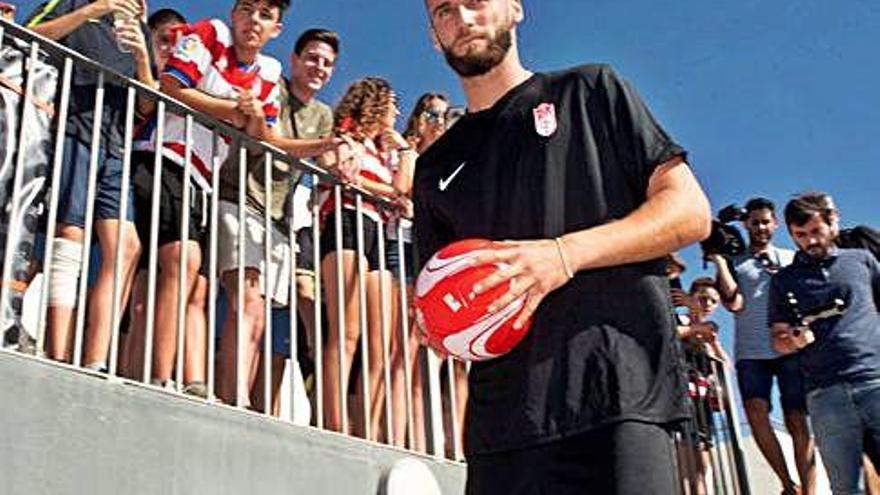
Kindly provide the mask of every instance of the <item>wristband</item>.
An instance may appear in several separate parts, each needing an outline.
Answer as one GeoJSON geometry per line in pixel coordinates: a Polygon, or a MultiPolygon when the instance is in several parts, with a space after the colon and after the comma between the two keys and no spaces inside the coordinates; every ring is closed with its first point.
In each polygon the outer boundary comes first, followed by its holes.
{"type": "Polygon", "coordinates": [[[559,256],[564,270],[569,280],[573,278],[574,274],[571,269],[568,263],[563,250],[562,241],[560,237],[556,237],[554,240],[556,245],[559,256]]]}

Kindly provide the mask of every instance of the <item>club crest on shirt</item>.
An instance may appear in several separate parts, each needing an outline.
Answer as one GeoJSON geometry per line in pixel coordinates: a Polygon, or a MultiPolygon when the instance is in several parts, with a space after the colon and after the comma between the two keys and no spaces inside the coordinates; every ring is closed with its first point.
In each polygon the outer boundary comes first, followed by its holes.
{"type": "Polygon", "coordinates": [[[543,137],[549,137],[554,134],[557,128],[557,123],[555,107],[554,103],[542,103],[534,108],[533,113],[536,133],[543,137]]]}

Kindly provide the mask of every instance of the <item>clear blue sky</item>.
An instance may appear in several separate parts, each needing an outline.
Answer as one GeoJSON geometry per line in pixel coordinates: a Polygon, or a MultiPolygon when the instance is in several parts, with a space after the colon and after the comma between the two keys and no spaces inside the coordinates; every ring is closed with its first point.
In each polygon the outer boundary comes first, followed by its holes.
{"type": "MultiPolygon", "coordinates": [[[[681,0],[661,3],[645,0],[524,0],[526,19],[520,28],[520,49],[525,65],[534,70],[549,70],[589,62],[608,62],[635,84],[662,124],[690,151],[690,159],[715,208],[758,194],[768,196],[781,205],[794,192],[813,188],[828,191],[837,199],[845,223],[880,224],[877,204],[880,175],[880,6],[877,0],[828,0],[708,2],[704,0],[681,0]]],[[[311,26],[326,26],[340,32],[343,42],[337,73],[322,98],[334,104],[351,80],[368,74],[388,77],[401,96],[405,114],[422,91],[445,90],[457,103],[464,103],[459,84],[430,42],[422,0],[295,0],[285,19],[284,35],[270,44],[267,51],[284,62],[298,33],[311,26]]],[[[192,19],[207,17],[228,18],[232,1],[153,1],[149,8],[174,7],[192,19]]],[[[699,274],[699,253],[694,247],[684,251],[690,267],[687,279],[699,274]]],[[[19,3],[21,19],[39,3],[30,0],[19,3]]],[[[729,349],[731,328],[729,317],[721,317],[729,349]]],[[[784,245],[792,244],[782,230],[776,238],[784,245]]]]}

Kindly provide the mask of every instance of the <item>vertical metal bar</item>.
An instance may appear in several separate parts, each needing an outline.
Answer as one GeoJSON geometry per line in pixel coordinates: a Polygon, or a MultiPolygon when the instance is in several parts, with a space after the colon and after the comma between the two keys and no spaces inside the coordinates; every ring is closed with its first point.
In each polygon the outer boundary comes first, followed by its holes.
{"type": "MultiPolygon", "coordinates": [[[[272,205],[272,192],[271,173],[273,165],[273,153],[266,151],[264,162],[264,196],[265,200],[264,211],[264,263],[263,282],[265,331],[263,339],[264,393],[264,414],[272,415],[272,340],[273,336],[272,319],[272,305],[273,301],[272,286],[270,282],[270,272],[272,249],[271,211],[272,205]]],[[[277,275],[280,280],[282,266],[279,262],[277,275]]]]}
{"type": "Polygon", "coordinates": [[[182,392],[183,388],[187,301],[189,294],[187,288],[189,284],[187,273],[189,264],[189,233],[190,227],[189,222],[191,215],[191,198],[192,186],[191,182],[192,166],[192,137],[193,117],[188,113],[185,117],[185,136],[182,205],[181,231],[179,257],[178,299],[177,306],[175,388],[178,392],[182,392]]]}
{"type": "MultiPolygon", "coordinates": [[[[288,247],[290,255],[290,265],[288,285],[289,305],[290,310],[289,325],[290,383],[290,421],[295,422],[296,418],[295,411],[298,404],[296,396],[296,374],[299,369],[298,354],[298,298],[296,278],[297,256],[297,240],[294,228],[293,216],[294,212],[292,207],[288,219],[288,247]]],[[[298,163],[294,162],[289,164],[288,170],[298,170],[298,163]]],[[[295,183],[289,193],[290,204],[292,204],[292,198],[295,191],[295,183]]]]}
{"type": "MultiPolygon", "coordinates": [[[[91,142],[86,200],[86,204],[82,260],[78,288],[78,298],[76,310],[73,366],[82,366],[82,352],[86,312],[86,296],[88,285],[88,279],[93,228],[98,162],[103,116],[103,105],[105,90],[105,73],[99,70],[95,96],[95,103],[91,142]]],[[[85,363],[89,365],[96,363],[85,363]]]]}
{"type": "Polygon", "coordinates": [[[386,437],[391,444],[393,434],[391,388],[390,355],[390,333],[388,327],[389,318],[388,317],[388,291],[386,285],[385,230],[380,213],[376,221],[378,251],[379,261],[379,272],[380,324],[382,344],[383,376],[385,391],[386,437]]]}
{"type": "Polygon", "coordinates": [[[718,422],[715,422],[716,427],[719,431],[719,436],[723,434],[723,442],[719,442],[719,449],[725,454],[722,458],[725,470],[731,479],[730,482],[734,493],[738,493],[737,487],[738,481],[734,467],[733,454],[731,448],[730,437],[730,433],[726,428],[727,424],[726,411],[724,405],[724,398],[727,393],[722,386],[724,385],[722,373],[723,363],[713,359],[710,363],[715,377],[714,383],[715,391],[719,408],[718,413],[720,420],[721,428],[717,428],[718,422]]]}
{"type": "Polygon", "coordinates": [[[219,174],[221,163],[217,155],[217,145],[219,136],[215,128],[212,132],[211,200],[210,214],[208,278],[209,282],[207,305],[208,314],[207,319],[208,358],[207,363],[207,396],[209,400],[215,399],[216,351],[217,315],[216,308],[218,296],[217,270],[218,230],[219,174]]]}
{"type": "Polygon", "coordinates": [[[323,429],[323,341],[322,302],[322,267],[320,253],[320,210],[318,196],[320,177],[316,174],[312,174],[312,196],[311,205],[313,242],[312,243],[314,272],[315,270],[315,286],[314,311],[315,316],[314,347],[314,376],[315,392],[316,424],[319,429],[323,429]]]}
{"type": "Polygon", "coordinates": [[[237,273],[236,334],[237,339],[236,346],[236,406],[243,407],[248,399],[246,359],[245,347],[247,342],[244,330],[245,278],[246,223],[245,206],[245,196],[247,152],[243,142],[239,140],[238,221],[238,248],[237,273]]]}
{"type": "Polygon", "coordinates": [[[731,378],[722,366],[721,375],[726,393],[724,394],[722,407],[726,410],[727,429],[729,432],[729,439],[730,447],[733,457],[739,492],[742,495],[751,495],[750,487],[747,468],[744,453],[742,449],[742,435],[740,429],[740,422],[737,409],[734,407],[732,395],[733,391],[731,378]]]}
{"type": "Polygon", "coordinates": [[[13,242],[18,239],[22,224],[20,220],[21,212],[19,201],[23,184],[24,167],[26,162],[25,149],[29,117],[35,110],[32,102],[33,96],[34,77],[33,72],[38,60],[39,46],[37,42],[33,41],[30,47],[30,54],[27,62],[22,62],[25,75],[25,86],[24,93],[21,97],[21,116],[18,123],[20,127],[15,167],[13,171],[13,184],[7,228],[4,257],[2,263],[2,283],[0,283],[0,331],[4,330],[10,326],[10,322],[6,321],[8,306],[11,310],[10,291],[10,285],[14,277],[12,270],[12,264],[16,249],[14,249],[13,242]]]}
{"type": "Polygon", "coordinates": [[[345,289],[343,271],[342,204],[342,188],[341,184],[335,184],[334,189],[335,223],[335,230],[337,297],[337,313],[338,363],[339,367],[338,371],[340,408],[342,432],[348,434],[347,381],[348,376],[345,372],[345,332],[346,328],[345,315],[345,289]]]}
{"type": "Polygon", "coordinates": [[[427,384],[428,412],[430,420],[430,437],[431,453],[438,458],[444,457],[445,450],[444,443],[445,439],[442,418],[441,394],[440,389],[439,374],[440,360],[431,352],[426,352],[428,374],[426,384],[427,384]]]}
{"type": "Polygon", "coordinates": [[[402,364],[404,368],[404,388],[406,416],[407,421],[406,432],[408,445],[414,449],[414,422],[412,386],[412,364],[410,360],[409,337],[409,313],[406,274],[406,264],[403,236],[403,227],[402,222],[397,222],[397,245],[400,260],[399,267],[401,336],[402,340],[401,348],[403,353],[402,364]]]}
{"type": "Polygon", "coordinates": [[[715,415],[708,403],[708,396],[707,399],[707,404],[709,411],[707,417],[707,422],[711,439],[713,444],[710,450],[715,470],[714,477],[716,481],[716,485],[720,485],[721,491],[724,495],[728,495],[728,483],[723,461],[723,455],[721,455],[720,437],[718,433],[715,415]]]}
{"type": "Polygon", "coordinates": [[[358,283],[358,295],[361,359],[363,397],[364,433],[366,439],[372,439],[372,434],[369,371],[369,331],[367,319],[366,272],[364,253],[364,242],[363,199],[361,193],[355,193],[356,209],[356,230],[357,236],[356,255],[358,283]]]}
{"type": "Polygon", "coordinates": [[[133,133],[136,95],[136,90],[133,86],[129,86],[127,92],[123,150],[123,165],[120,189],[119,222],[117,228],[117,242],[115,256],[111,316],[111,331],[109,361],[109,375],[116,376],[118,363],[118,345],[121,315],[122,295],[124,291],[124,282],[122,278],[123,251],[128,213],[128,201],[131,171],[132,139],[133,133]]]}
{"type": "Polygon", "coordinates": [[[43,268],[44,272],[44,282],[41,291],[37,330],[37,339],[36,348],[38,354],[45,352],[46,319],[48,307],[48,294],[52,271],[52,254],[54,250],[59,198],[59,186],[62,169],[62,162],[69,106],[72,71],[73,63],[71,58],[65,57],[64,64],[61,91],[60,109],[56,134],[50,193],[50,199],[43,268]]]}
{"type": "Polygon", "coordinates": [[[159,100],[157,106],[156,119],[157,117],[152,184],[150,235],[148,247],[148,268],[147,272],[148,280],[144,341],[143,382],[150,383],[152,375],[153,339],[155,328],[156,291],[157,281],[158,247],[158,229],[160,221],[160,212],[163,168],[164,138],[166,107],[165,101],[159,100]]]}

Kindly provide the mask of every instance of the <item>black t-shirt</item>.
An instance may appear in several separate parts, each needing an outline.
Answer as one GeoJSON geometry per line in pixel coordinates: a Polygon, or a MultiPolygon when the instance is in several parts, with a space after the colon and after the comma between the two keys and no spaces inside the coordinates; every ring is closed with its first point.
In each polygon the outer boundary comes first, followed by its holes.
{"type": "MultiPolygon", "coordinates": [[[[88,21],[58,41],[63,45],[112,70],[130,78],[136,78],[136,65],[132,54],[121,50],[114,33],[112,14],[88,21]]],[[[69,106],[69,119],[66,133],[87,145],[91,143],[94,118],[95,92],[99,72],[74,64],[69,106]]],[[[111,77],[105,77],[104,108],[102,114],[102,143],[112,155],[121,156],[123,152],[127,91],[119,82],[111,77]]],[[[62,0],[45,2],[37,8],[27,23],[28,27],[53,20],[78,10],[90,4],[93,0],[62,0]]],[[[147,47],[151,48],[151,36],[148,27],[141,21],[141,28],[147,47]]]]}
{"type": "MultiPolygon", "coordinates": [[[[418,159],[415,181],[415,238],[419,260],[425,260],[445,244],[465,238],[516,239],[546,238],[601,225],[627,216],[646,201],[647,182],[657,166],[685,152],[663,132],[633,89],[606,65],[590,65],[552,74],[537,74],[513,89],[488,110],[466,115],[418,159]],[[552,131],[552,120],[545,104],[539,120],[534,109],[545,103],[553,104],[557,127],[548,138],[537,133],[538,124],[552,131]]],[[[504,451],[550,441],[624,420],[665,423],[686,418],[684,385],[676,351],[673,315],[663,258],[647,262],[580,272],[569,283],[547,296],[538,309],[528,336],[510,354],[471,367],[465,449],[471,454],[504,451]]]]}

